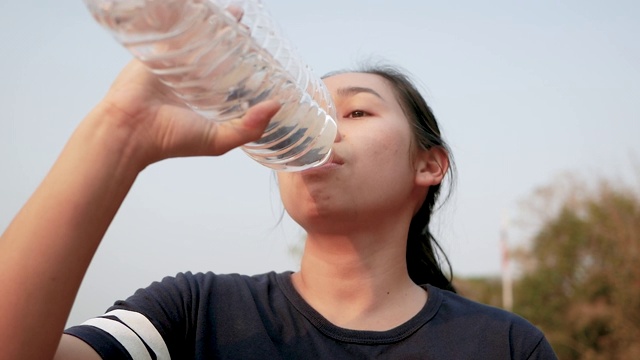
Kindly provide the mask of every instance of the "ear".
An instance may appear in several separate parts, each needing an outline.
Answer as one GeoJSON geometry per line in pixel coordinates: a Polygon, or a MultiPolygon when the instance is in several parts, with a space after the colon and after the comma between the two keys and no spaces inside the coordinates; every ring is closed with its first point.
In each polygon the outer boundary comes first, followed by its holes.
{"type": "Polygon", "coordinates": [[[449,166],[449,159],[446,150],[440,147],[432,147],[431,149],[425,150],[419,150],[416,157],[415,170],[416,170],[415,179],[416,185],[425,187],[440,184],[448,170],[449,166]]]}

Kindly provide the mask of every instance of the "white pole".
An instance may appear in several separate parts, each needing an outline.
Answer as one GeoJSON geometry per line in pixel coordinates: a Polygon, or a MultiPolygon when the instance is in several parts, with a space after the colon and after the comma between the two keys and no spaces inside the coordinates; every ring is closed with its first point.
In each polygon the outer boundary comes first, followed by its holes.
{"type": "Polygon", "coordinates": [[[513,295],[512,280],[510,264],[510,250],[509,250],[507,233],[508,227],[508,217],[504,214],[500,234],[501,261],[502,283],[502,298],[503,308],[508,311],[511,311],[513,307],[513,295]]]}

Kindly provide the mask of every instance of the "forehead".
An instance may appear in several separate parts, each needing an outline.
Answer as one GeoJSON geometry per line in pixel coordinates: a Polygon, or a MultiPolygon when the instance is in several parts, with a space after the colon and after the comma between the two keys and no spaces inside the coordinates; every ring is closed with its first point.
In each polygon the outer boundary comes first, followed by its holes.
{"type": "Polygon", "coordinates": [[[340,97],[343,93],[341,90],[352,88],[361,88],[370,89],[374,91],[384,99],[389,101],[394,100],[394,94],[391,86],[386,79],[378,75],[366,73],[343,73],[341,74],[333,75],[324,79],[326,85],[334,97],[340,97]]]}

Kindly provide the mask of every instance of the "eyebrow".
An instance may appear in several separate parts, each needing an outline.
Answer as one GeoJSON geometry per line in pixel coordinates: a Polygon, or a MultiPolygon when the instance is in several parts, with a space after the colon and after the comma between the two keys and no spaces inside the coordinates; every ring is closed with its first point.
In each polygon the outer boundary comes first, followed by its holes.
{"type": "Polygon", "coordinates": [[[360,93],[368,93],[373,95],[381,99],[381,100],[385,100],[384,99],[379,93],[374,90],[370,88],[364,87],[359,87],[356,86],[352,87],[346,87],[340,88],[337,90],[337,94],[341,97],[349,97],[354,96],[360,93]]]}

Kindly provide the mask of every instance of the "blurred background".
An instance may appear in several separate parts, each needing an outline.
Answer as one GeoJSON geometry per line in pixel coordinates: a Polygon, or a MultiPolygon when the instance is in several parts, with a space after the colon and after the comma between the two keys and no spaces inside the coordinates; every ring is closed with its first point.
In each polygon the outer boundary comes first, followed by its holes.
{"type": "MultiPolygon", "coordinates": [[[[458,291],[474,299],[517,312],[542,327],[562,359],[640,359],[640,277],[636,264],[640,254],[639,145],[640,125],[640,3],[633,1],[539,1],[526,3],[492,0],[449,3],[432,1],[328,0],[317,3],[263,0],[287,36],[318,75],[354,66],[365,59],[384,60],[409,70],[432,107],[453,150],[458,172],[456,184],[432,225],[451,262],[458,291]]],[[[170,159],[144,170],[106,235],[80,291],[68,324],[78,323],[102,313],[110,304],[163,277],[184,271],[256,273],[296,269],[303,233],[284,213],[273,174],[237,150],[222,158],[170,159]]],[[[104,94],[119,71],[131,56],[92,20],[82,1],[49,2],[24,0],[1,2],[0,107],[4,113],[0,125],[0,229],[4,229],[46,173],[74,128],[104,94]]]]}

